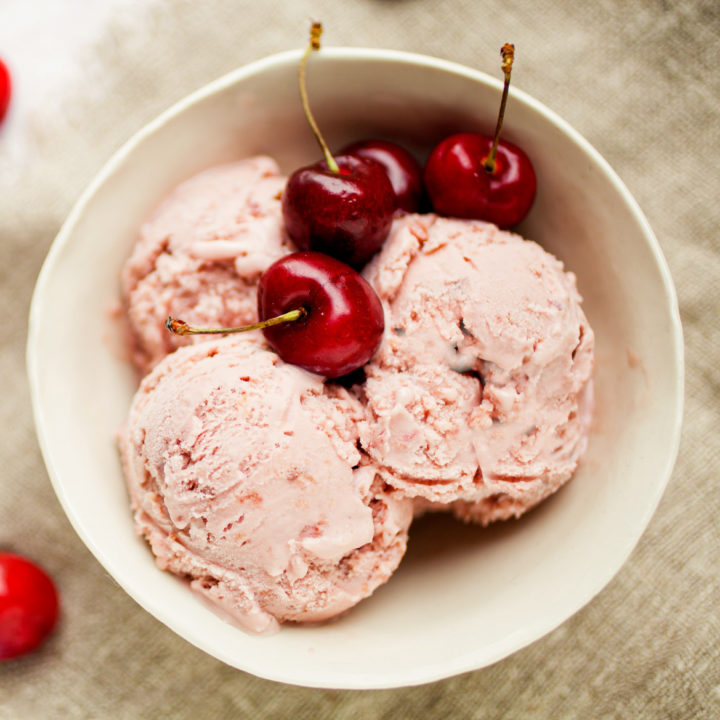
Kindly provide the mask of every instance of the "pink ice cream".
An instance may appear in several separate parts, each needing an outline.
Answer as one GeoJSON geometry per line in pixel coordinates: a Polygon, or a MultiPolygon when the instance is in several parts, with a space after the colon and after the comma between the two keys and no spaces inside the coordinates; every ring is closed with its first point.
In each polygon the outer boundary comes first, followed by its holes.
{"type": "Polygon", "coordinates": [[[522,514],[570,479],[586,446],[592,408],[593,334],[582,310],[574,276],[564,271],[562,264],[538,245],[483,222],[410,215],[396,221],[388,242],[364,272],[384,302],[387,332],[379,352],[366,367],[367,380],[360,392],[366,408],[366,420],[360,429],[361,442],[387,482],[407,494],[421,499],[420,505],[452,503],[457,515],[483,523],[522,514]]]}
{"type": "Polygon", "coordinates": [[[362,407],[348,392],[296,367],[284,363],[263,344],[261,336],[241,336],[208,341],[178,350],[161,361],[141,383],[119,441],[138,532],[147,537],[159,567],[190,578],[192,587],[215,603],[246,630],[269,633],[282,621],[319,621],[339,614],[366,597],[389,578],[404,555],[413,502],[387,487],[357,447],[362,407]]]}
{"type": "Polygon", "coordinates": [[[142,373],[149,371],[160,359],[180,345],[205,340],[200,335],[193,338],[173,336],[163,328],[168,314],[193,324],[231,326],[257,321],[256,288],[258,277],[272,262],[293,249],[283,233],[279,197],[286,182],[273,159],[260,156],[206,170],[180,185],[165,199],[141,228],[137,243],[122,272],[123,303],[133,342],[132,358],[142,373]]]}

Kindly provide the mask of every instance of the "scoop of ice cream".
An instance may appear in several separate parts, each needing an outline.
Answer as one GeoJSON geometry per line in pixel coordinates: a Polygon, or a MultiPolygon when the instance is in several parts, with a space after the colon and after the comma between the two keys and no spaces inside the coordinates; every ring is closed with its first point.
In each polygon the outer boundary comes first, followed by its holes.
{"type": "Polygon", "coordinates": [[[366,419],[361,428],[361,445],[376,462],[387,482],[409,494],[434,503],[452,503],[460,516],[484,523],[524,512],[562,485],[573,474],[587,441],[592,404],[593,334],[581,309],[574,276],[539,245],[483,222],[410,215],[398,219],[385,246],[364,272],[384,303],[387,329],[381,348],[366,368],[367,379],[362,394],[366,404],[366,419]]]}
{"type": "Polygon", "coordinates": [[[369,595],[393,573],[405,551],[413,503],[385,486],[372,465],[363,460],[357,446],[362,407],[344,388],[323,383],[319,377],[284,363],[256,337],[243,336],[211,341],[181,349],[165,358],[141,383],[120,436],[120,447],[138,532],[148,539],[160,567],[191,579],[191,586],[215,603],[243,627],[254,632],[269,632],[281,621],[318,621],[337,615],[369,595]]]}
{"type": "Polygon", "coordinates": [[[173,336],[165,330],[164,323],[168,315],[181,318],[192,324],[230,326],[253,322],[257,319],[256,288],[258,277],[271,263],[293,249],[282,231],[280,197],[285,181],[274,160],[260,156],[206,170],[178,186],[159,206],[141,228],[136,245],[122,272],[121,280],[124,307],[134,345],[132,355],[136,365],[144,374],[167,354],[180,345],[204,340],[205,336],[183,337],[173,336]]]}

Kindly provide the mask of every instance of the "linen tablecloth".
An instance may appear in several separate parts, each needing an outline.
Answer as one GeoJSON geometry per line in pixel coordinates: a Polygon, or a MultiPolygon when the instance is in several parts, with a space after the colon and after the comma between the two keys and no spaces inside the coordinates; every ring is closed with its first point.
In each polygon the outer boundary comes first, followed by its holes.
{"type": "Polygon", "coordinates": [[[38,559],[55,578],[62,594],[62,619],[56,633],[39,652],[0,666],[0,719],[65,718],[424,718],[638,718],[715,719],[720,717],[719,519],[720,397],[719,301],[720,275],[720,122],[720,6],[716,0],[663,0],[575,2],[568,0],[337,0],[295,1],[181,0],[1,0],[0,5],[0,53],[13,72],[16,85],[10,114],[0,129],[0,308],[3,332],[0,347],[0,546],[38,559]],[[385,47],[436,55],[498,75],[498,47],[514,41],[518,52],[512,81],[567,119],[605,156],[634,194],[656,232],[677,286],[685,335],[687,368],[685,422],[678,463],[658,510],[637,548],[614,580],[591,603],[547,637],[489,668],[419,687],[377,691],[327,691],[284,686],[234,670],[188,644],[139,607],[113,581],[75,535],[51,488],[35,438],[25,366],[27,316],[35,279],[53,238],[75,199],[113,151],[145,123],[182,96],[235,67],[274,52],[304,46],[309,19],[323,20],[326,45],[385,47]]]}

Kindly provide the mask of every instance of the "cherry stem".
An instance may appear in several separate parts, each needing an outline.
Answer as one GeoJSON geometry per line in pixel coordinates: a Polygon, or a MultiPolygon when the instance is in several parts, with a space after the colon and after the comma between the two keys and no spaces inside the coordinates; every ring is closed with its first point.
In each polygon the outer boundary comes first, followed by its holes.
{"type": "Polygon", "coordinates": [[[313,133],[324,155],[326,163],[330,171],[339,173],[339,168],[326,143],[321,134],[310,108],[306,85],[306,68],[308,60],[312,52],[320,49],[320,39],[322,32],[322,24],[316,21],[312,23],[310,33],[310,41],[301,59],[298,72],[299,85],[302,104],[304,111],[313,133]]]}
{"type": "Polygon", "coordinates": [[[504,85],[501,100],[500,108],[494,135],[493,143],[490,152],[483,162],[484,168],[488,174],[493,174],[496,167],[496,155],[508,97],[511,72],[514,58],[514,45],[506,42],[501,49],[502,62],[501,67],[504,74],[504,85]]]}
{"type": "Polygon", "coordinates": [[[165,326],[167,330],[174,334],[183,336],[187,335],[208,334],[226,334],[237,333],[266,328],[279,324],[297,321],[307,316],[308,312],[304,307],[300,307],[269,319],[248,325],[225,328],[196,328],[181,320],[175,319],[169,316],[166,321],[165,326]]]}

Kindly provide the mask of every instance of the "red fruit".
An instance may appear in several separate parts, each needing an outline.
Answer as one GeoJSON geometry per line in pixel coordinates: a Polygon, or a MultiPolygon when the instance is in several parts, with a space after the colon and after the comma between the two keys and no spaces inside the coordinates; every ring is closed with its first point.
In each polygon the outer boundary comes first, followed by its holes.
{"type": "Polygon", "coordinates": [[[392,186],[380,163],[349,155],[341,155],[334,158],[339,170],[330,170],[325,160],[297,170],[290,176],[282,197],[282,212],[287,233],[299,250],[311,250],[325,253],[359,269],[379,250],[389,233],[395,207],[395,200],[392,186]]]}
{"type": "Polygon", "coordinates": [[[307,314],[298,320],[264,328],[263,332],[268,342],[284,361],[329,378],[346,375],[368,362],[380,345],[384,328],[384,317],[381,303],[376,293],[363,277],[339,260],[320,253],[305,251],[286,255],[269,267],[261,277],[258,288],[258,313],[261,321],[303,307],[307,314]]]}
{"type": "Polygon", "coordinates": [[[9,553],[0,553],[0,660],[10,659],[29,652],[41,644],[52,631],[57,621],[59,604],[57,591],[51,578],[39,567],[24,557],[9,553]]]}
{"type": "Polygon", "coordinates": [[[377,252],[388,235],[395,207],[395,198],[392,186],[382,166],[374,161],[348,155],[333,156],[321,134],[311,111],[307,94],[305,78],[307,61],[313,51],[319,50],[322,26],[318,21],[311,24],[310,41],[301,60],[299,70],[299,86],[303,110],[324,157],[324,161],[299,169],[290,176],[282,197],[282,211],[287,233],[299,249],[323,252],[359,269],[377,252]]]}
{"type": "Polygon", "coordinates": [[[375,139],[368,139],[347,146],[340,152],[377,161],[382,165],[392,185],[396,200],[396,208],[408,212],[419,212],[423,193],[422,176],[422,168],[416,159],[404,148],[392,142],[375,139]]]}
{"type": "Polygon", "coordinates": [[[508,96],[511,72],[514,56],[514,45],[507,43],[501,49],[504,84],[495,132],[493,136],[470,133],[460,133],[444,139],[432,151],[425,166],[424,177],[427,192],[436,212],[457,217],[485,220],[506,228],[515,225],[523,219],[529,211],[534,199],[537,185],[535,173],[529,158],[518,146],[499,140],[508,96]]]}
{"type": "Polygon", "coordinates": [[[12,85],[9,70],[2,60],[0,58],[0,121],[1,123],[7,111],[9,105],[11,94],[12,85]]]}
{"type": "Polygon", "coordinates": [[[441,214],[464,218],[474,218],[488,221],[505,228],[514,226],[526,216],[534,200],[537,183],[534,169],[527,155],[518,147],[506,141],[498,142],[494,171],[486,171],[485,164],[493,143],[493,137],[474,133],[460,133],[444,139],[434,148],[427,161],[424,174],[425,185],[435,211],[441,214]]]}

